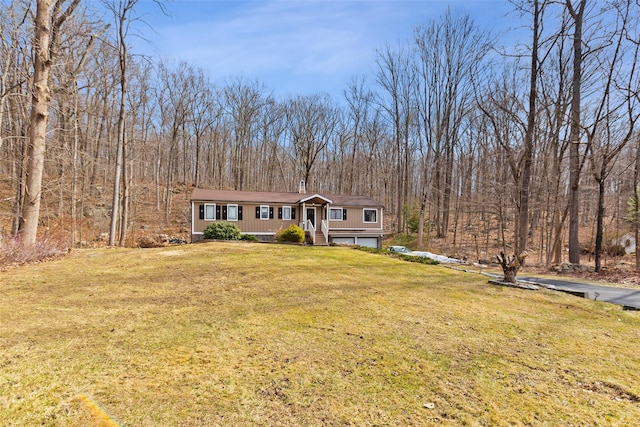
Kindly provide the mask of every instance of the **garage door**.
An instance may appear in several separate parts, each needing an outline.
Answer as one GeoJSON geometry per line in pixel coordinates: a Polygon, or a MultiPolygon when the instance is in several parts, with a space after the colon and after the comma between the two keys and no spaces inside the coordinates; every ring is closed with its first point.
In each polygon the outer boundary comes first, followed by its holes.
{"type": "Polygon", "coordinates": [[[367,247],[376,248],[378,247],[378,239],[374,237],[375,238],[367,237],[358,237],[356,242],[358,245],[367,247]]]}
{"type": "Polygon", "coordinates": [[[354,245],[355,243],[355,238],[353,237],[333,237],[332,241],[333,241],[334,244],[345,245],[354,245]]]}

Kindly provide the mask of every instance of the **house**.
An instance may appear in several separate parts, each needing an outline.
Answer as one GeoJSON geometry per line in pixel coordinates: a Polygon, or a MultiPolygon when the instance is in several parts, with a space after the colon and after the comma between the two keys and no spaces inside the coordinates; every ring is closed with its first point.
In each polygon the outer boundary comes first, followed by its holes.
{"type": "Polygon", "coordinates": [[[305,194],[301,185],[301,192],[256,192],[195,188],[191,197],[191,242],[203,240],[203,230],[213,221],[227,221],[236,224],[242,233],[255,235],[262,241],[274,241],[278,231],[285,229],[292,224],[298,225],[308,233],[314,245],[341,244],[353,244],[381,248],[383,233],[383,206],[370,197],[327,194],[305,194]]]}

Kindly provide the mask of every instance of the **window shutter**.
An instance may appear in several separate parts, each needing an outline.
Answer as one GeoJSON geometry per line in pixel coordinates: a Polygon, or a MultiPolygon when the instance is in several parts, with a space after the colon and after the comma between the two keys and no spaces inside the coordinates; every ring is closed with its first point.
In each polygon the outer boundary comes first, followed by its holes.
{"type": "Polygon", "coordinates": [[[223,206],[222,209],[222,220],[227,220],[227,206],[223,206]]]}
{"type": "Polygon", "coordinates": [[[258,206],[256,206],[255,214],[255,218],[258,219],[260,219],[260,207],[258,206]]]}
{"type": "Polygon", "coordinates": [[[295,220],[295,215],[296,209],[297,208],[293,207],[291,209],[291,219],[294,220],[295,220]]]}
{"type": "Polygon", "coordinates": [[[282,219],[283,215],[283,209],[282,207],[278,207],[278,219],[282,219]]]}
{"type": "Polygon", "coordinates": [[[273,207],[269,207],[269,218],[272,219],[274,218],[274,212],[273,207]]]}
{"type": "Polygon", "coordinates": [[[215,219],[218,220],[221,218],[220,213],[220,206],[216,204],[215,213],[215,219]]]}
{"type": "Polygon", "coordinates": [[[242,220],[242,206],[238,206],[238,220],[242,220]]]}
{"type": "Polygon", "coordinates": [[[205,216],[205,208],[204,204],[200,204],[202,205],[199,205],[199,218],[200,220],[204,220],[205,216]]]}
{"type": "Polygon", "coordinates": [[[347,220],[347,209],[345,208],[342,209],[343,213],[342,211],[343,215],[343,219],[342,217],[343,220],[347,220]]]}

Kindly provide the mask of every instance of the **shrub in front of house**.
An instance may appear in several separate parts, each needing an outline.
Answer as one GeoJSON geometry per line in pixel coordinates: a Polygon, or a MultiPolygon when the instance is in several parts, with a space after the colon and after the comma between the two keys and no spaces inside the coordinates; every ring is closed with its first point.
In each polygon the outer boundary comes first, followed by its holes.
{"type": "Polygon", "coordinates": [[[287,242],[300,243],[304,242],[305,236],[305,232],[298,226],[292,223],[289,227],[278,234],[278,242],[287,242]]]}
{"type": "Polygon", "coordinates": [[[254,235],[250,234],[242,234],[240,238],[240,240],[245,241],[254,242],[258,242],[260,241],[258,237],[254,235]]]}
{"type": "Polygon", "coordinates": [[[242,235],[239,228],[234,224],[227,222],[212,222],[204,229],[203,234],[205,239],[226,240],[240,240],[242,235]]]}

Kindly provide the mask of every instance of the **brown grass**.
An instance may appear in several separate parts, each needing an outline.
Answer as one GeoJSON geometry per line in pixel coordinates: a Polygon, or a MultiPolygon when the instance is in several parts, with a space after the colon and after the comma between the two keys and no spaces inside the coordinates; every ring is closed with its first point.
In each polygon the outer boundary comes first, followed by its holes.
{"type": "Polygon", "coordinates": [[[411,263],[343,248],[324,248],[236,243],[210,243],[158,249],[114,249],[75,251],[66,258],[39,265],[21,267],[0,273],[0,346],[0,426],[98,426],[321,425],[633,425],[640,417],[640,360],[636,343],[640,338],[640,315],[613,306],[546,291],[533,292],[488,285],[485,278],[439,267],[411,263]]]}

